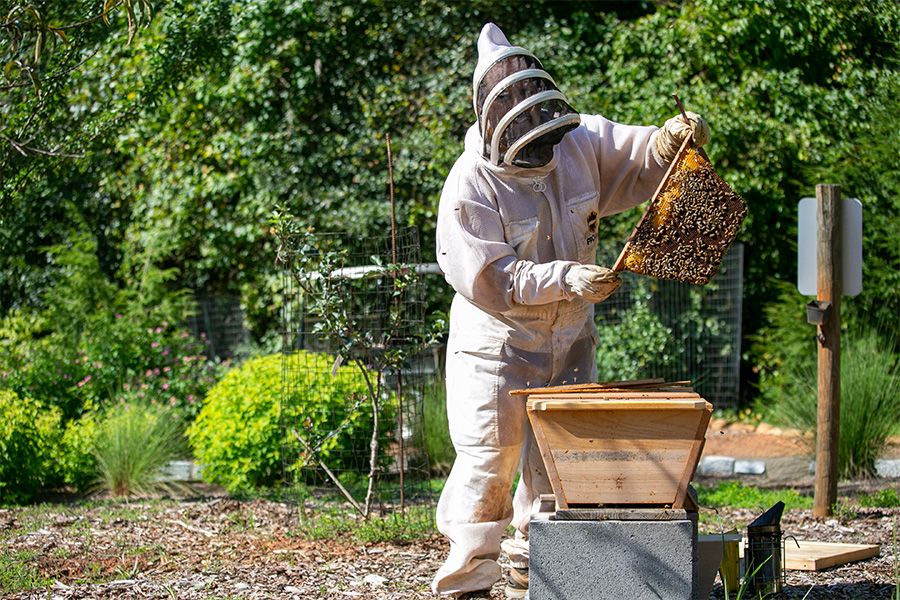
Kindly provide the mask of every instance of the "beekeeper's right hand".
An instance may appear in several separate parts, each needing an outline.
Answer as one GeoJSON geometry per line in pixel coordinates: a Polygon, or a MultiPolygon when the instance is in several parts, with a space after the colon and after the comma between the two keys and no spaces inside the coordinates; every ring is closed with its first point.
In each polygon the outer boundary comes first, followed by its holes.
{"type": "Polygon", "coordinates": [[[621,285],[621,281],[617,273],[608,268],[595,265],[576,264],[570,267],[564,278],[569,291],[592,303],[599,303],[607,299],[621,285]]]}

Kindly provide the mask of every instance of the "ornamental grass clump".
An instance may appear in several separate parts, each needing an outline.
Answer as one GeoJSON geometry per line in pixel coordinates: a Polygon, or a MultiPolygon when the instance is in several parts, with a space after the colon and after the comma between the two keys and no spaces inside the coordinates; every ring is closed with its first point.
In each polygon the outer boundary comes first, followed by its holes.
{"type": "MultiPolygon", "coordinates": [[[[875,461],[888,438],[900,423],[900,366],[894,353],[884,345],[882,336],[872,330],[858,335],[848,334],[842,339],[841,366],[839,472],[842,477],[872,476],[875,472],[875,461]]],[[[810,431],[816,431],[817,415],[817,377],[815,369],[799,368],[788,377],[795,394],[780,394],[770,410],[772,418],[787,425],[810,431]]]]}
{"type": "Polygon", "coordinates": [[[135,403],[122,403],[107,411],[99,425],[94,450],[97,462],[98,482],[100,489],[116,496],[144,495],[164,490],[168,487],[160,479],[164,467],[183,452],[185,448],[182,423],[171,411],[163,408],[135,403]]]}

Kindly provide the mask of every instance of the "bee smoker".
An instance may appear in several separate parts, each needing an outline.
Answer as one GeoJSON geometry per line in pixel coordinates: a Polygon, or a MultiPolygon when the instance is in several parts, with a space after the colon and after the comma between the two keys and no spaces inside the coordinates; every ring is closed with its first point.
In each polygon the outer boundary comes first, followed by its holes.
{"type": "Polygon", "coordinates": [[[745,580],[750,597],[761,597],[766,598],[779,594],[783,585],[783,551],[780,521],[785,504],[780,501],[756,519],[748,526],[747,541],[744,554],[745,560],[745,580]]]}

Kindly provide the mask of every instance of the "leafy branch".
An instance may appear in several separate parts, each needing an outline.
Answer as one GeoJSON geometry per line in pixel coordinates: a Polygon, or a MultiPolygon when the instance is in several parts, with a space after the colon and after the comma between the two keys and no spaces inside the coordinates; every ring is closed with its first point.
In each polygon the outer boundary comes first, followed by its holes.
{"type": "Polygon", "coordinates": [[[117,12],[125,11],[129,45],[140,26],[147,26],[154,14],[149,0],[105,0],[99,11],[82,19],[60,25],[42,8],[30,3],[17,3],[0,23],[0,65],[2,65],[4,84],[0,85],[0,91],[9,92],[30,87],[33,91],[33,99],[25,124],[15,133],[13,123],[4,123],[0,126],[1,138],[16,152],[25,156],[36,155],[76,158],[81,155],[56,149],[39,149],[25,138],[30,127],[46,108],[46,97],[59,92],[61,84],[97,54],[96,48],[84,57],[79,56],[86,50],[84,36],[75,37],[71,34],[85,32],[99,22],[110,28],[110,17],[117,12]],[[48,94],[45,84],[56,83],[48,94]],[[60,46],[66,50],[57,59],[54,55],[61,50],[60,46]]]}

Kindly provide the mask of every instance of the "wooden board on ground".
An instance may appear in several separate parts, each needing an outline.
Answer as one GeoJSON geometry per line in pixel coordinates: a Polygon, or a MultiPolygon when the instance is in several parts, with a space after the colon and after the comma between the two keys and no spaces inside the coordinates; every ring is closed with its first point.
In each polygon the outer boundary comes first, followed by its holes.
{"type": "Polygon", "coordinates": [[[879,555],[880,546],[876,544],[854,544],[798,540],[796,545],[792,539],[786,539],[784,548],[785,556],[785,568],[789,570],[816,571],[851,562],[868,559],[879,555]]]}

